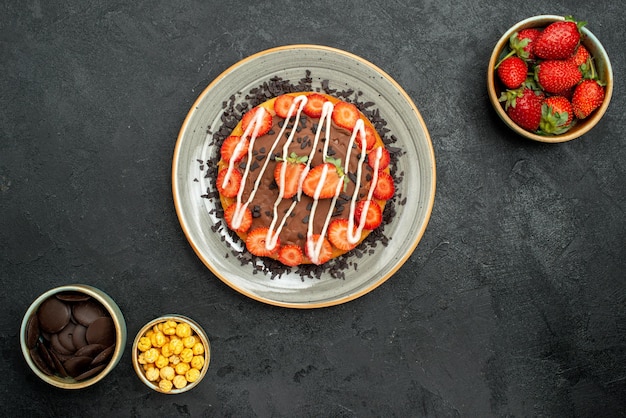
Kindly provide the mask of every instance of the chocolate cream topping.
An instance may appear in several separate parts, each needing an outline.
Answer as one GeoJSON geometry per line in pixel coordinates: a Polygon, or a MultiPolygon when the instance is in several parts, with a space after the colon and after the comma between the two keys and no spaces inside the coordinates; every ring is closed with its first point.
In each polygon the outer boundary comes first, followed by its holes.
{"type": "MultiPolygon", "coordinates": [[[[276,166],[275,156],[281,156],[283,146],[293,128],[288,127],[274,150],[267,168],[263,174],[259,190],[249,206],[255,216],[251,229],[269,226],[272,221],[273,206],[279,195],[279,190],[274,179],[274,170],[276,166]]],[[[290,216],[280,234],[280,244],[295,244],[304,248],[311,206],[313,201],[311,197],[302,194],[298,204],[290,216]]],[[[270,150],[285,120],[274,115],[272,129],[265,135],[258,137],[255,142],[251,170],[244,186],[243,201],[247,201],[270,150]]],[[[302,113],[294,140],[290,146],[288,154],[295,153],[300,156],[310,155],[319,119],[309,117],[302,113]]],[[[361,151],[355,144],[355,148],[351,153],[348,174],[350,179],[336,203],[333,218],[349,218],[350,199],[354,192],[357,168],[361,151]]],[[[340,159],[343,167],[351,135],[349,131],[339,128],[333,125],[331,129],[329,155],[340,159]]],[[[331,199],[320,199],[314,217],[314,231],[320,233],[331,204],[331,199]]],[[[366,198],[372,179],[372,169],[364,163],[358,200],[366,198]]],[[[326,139],[322,137],[312,160],[311,168],[323,163],[323,146],[326,139]]],[[[279,206],[279,214],[284,214],[292,203],[292,199],[284,199],[279,206]]],[[[247,162],[247,156],[237,165],[242,173],[247,162]]]]}

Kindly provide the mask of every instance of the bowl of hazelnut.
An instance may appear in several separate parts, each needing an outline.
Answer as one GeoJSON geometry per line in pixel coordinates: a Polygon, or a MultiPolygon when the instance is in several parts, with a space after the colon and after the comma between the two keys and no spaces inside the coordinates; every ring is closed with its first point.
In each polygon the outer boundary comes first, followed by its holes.
{"type": "Polygon", "coordinates": [[[158,392],[166,394],[178,394],[188,391],[198,385],[206,374],[210,360],[210,345],[209,340],[205,332],[197,322],[185,316],[173,314],[169,314],[157,318],[147,323],[137,334],[132,347],[132,364],[139,379],[148,387],[158,392]]]}

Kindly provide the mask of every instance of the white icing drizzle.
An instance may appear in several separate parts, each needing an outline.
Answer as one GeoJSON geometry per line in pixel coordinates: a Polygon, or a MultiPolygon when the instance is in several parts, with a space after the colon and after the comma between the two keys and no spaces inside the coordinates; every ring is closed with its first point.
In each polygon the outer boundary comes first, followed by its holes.
{"type": "MultiPolygon", "coordinates": [[[[285,162],[282,166],[279,178],[279,194],[273,206],[273,216],[265,241],[266,248],[271,251],[277,244],[279,236],[288,218],[302,197],[302,184],[310,169],[324,127],[326,140],[323,149],[323,161],[327,162],[334,105],[329,101],[324,103],[310,154],[298,183],[297,196],[281,219],[278,213],[278,208],[284,197],[287,161],[290,146],[296,133],[295,125],[300,119],[301,113],[308,99],[306,95],[297,95],[290,107],[284,124],[272,145],[247,200],[243,202],[243,186],[250,172],[253,158],[254,143],[257,138],[264,112],[258,111],[242,135],[234,151],[222,186],[226,186],[235,168],[235,162],[244,145],[246,138],[250,137],[246,167],[242,176],[242,186],[237,194],[236,209],[233,216],[232,225],[235,229],[241,225],[245,211],[254,198],[273,154],[295,113],[294,126],[282,148],[282,157],[285,162]]],[[[348,170],[352,148],[358,134],[361,144],[361,151],[357,168],[355,189],[350,202],[348,240],[352,245],[358,242],[363,231],[366,217],[362,217],[356,229],[354,227],[355,210],[361,183],[362,170],[367,155],[364,122],[359,118],[354,128],[347,149],[344,166],[344,174],[340,177],[318,240],[312,240],[315,234],[313,223],[321,192],[329,170],[328,166],[323,167],[322,174],[314,195],[307,228],[307,253],[313,263],[318,263],[325,236],[335,208],[338,197],[341,193],[348,170]]],[[[378,179],[378,169],[382,154],[382,147],[378,147],[375,156],[373,176],[364,209],[366,214],[378,179]]]]}
{"type": "MultiPolygon", "coordinates": [[[[296,106],[299,106],[294,121],[294,126],[287,140],[283,146],[282,153],[282,159],[284,162],[281,167],[279,178],[279,194],[273,206],[273,218],[267,233],[266,240],[266,249],[273,249],[276,245],[281,232],[287,219],[296,206],[300,199],[294,200],[283,217],[275,234],[274,229],[278,219],[278,207],[283,199],[285,188],[285,180],[287,165],[287,159],[289,155],[289,147],[293,140],[296,133],[296,127],[295,125],[300,118],[301,112],[307,101],[307,97],[303,95],[299,95],[293,102],[290,107],[284,124],[281,133],[285,130],[296,106]]],[[[278,139],[273,143],[272,150],[276,147],[282,134],[279,134],[278,139]]],[[[300,188],[305,176],[303,172],[298,183],[300,188]]],[[[266,161],[270,160],[267,157],[266,161]]]]}

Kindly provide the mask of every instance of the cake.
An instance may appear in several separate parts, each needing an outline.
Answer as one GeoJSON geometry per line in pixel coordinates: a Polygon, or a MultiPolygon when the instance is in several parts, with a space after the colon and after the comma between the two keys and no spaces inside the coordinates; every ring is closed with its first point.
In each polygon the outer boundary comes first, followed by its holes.
{"type": "Polygon", "coordinates": [[[247,251],[256,256],[272,258],[287,266],[310,264],[321,265],[356,248],[369,234],[382,224],[384,207],[394,194],[394,181],[390,174],[390,156],[381,138],[368,118],[353,104],[324,93],[312,92],[284,93],[259,104],[244,113],[241,119],[220,145],[220,160],[217,166],[216,184],[226,224],[245,244],[247,251]]]}

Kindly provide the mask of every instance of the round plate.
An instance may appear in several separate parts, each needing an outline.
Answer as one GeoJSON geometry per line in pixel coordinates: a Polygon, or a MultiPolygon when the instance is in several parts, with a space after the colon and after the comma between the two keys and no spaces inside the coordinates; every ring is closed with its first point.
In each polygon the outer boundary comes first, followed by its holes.
{"type": "Polygon", "coordinates": [[[262,51],[237,63],[218,76],[200,95],[189,112],[180,130],[173,158],[172,179],[174,202],[183,231],[197,255],[216,276],[235,290],[256,300],[273,305],[296,308],[315,308],[340,304],[352,300],[373,290],[396,272],[409,257],[422,237],[431,214],[435,192],[435,160],[430,136],[419,112],[409,97],[392,78],[374,65],[355,55],[328,47],[309,45],[293,45],[262,51]],[[402,148],[404,153],[397,161],[397,173],[403,173],[403,181],[396,183],[396,203],[403,199],[403,206],[398,206],[395,218],[383,228],[385,235],[390,238],[388,246],[376,245],[373,254],[366,254],[358,260],[358,269],[345,270],[345,278],[339,280],[324,272],[319,278],[302,277],[294,272],[275,277],[256,272],[252,265],[244,265],[233,255],[227,256],[233,249],[245,251],[239,243],[230,241],[225,231],[211,229],[220,220],[212,211],[220,200],[203,198],[209,184],[197,160],[206,161],[220,152],[207,132],[218,130],[224,102],[234,95],[237,101],[242,101],[251,88],[257,87],[276,75],[295,84],[305,76],[306,70],[310,70],[314,88],[321,87],[321,80],[328,80],[331,88],[341,90],[353,89],[362,93],[358,100],[374,102],[389,130],[398,140],[393,146],[402,148]]]}

